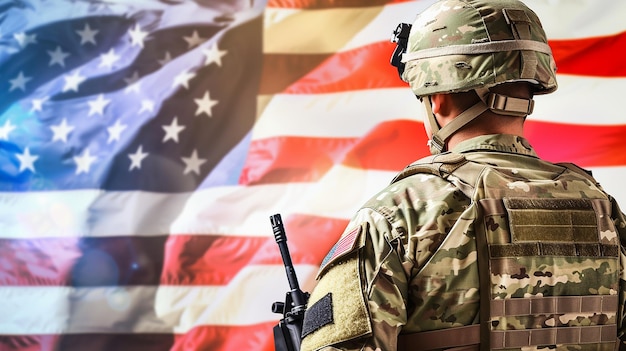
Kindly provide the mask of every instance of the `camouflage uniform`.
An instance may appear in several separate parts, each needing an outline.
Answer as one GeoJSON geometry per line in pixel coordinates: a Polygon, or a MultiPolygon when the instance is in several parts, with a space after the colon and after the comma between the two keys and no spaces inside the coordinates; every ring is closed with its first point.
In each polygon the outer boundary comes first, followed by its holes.
{"type": "MultiPolygon", "coordinates": [[[[477,323],[479,319],[479,281],[476,246],[472,224],[463,220],[462,215],[471,202],[453,183],[435,175],[417,174],[392,184],[376,195],[359,210],[351,221],[341,239],[329,254],[320,269],[318,284],[311,296],[304,325],[302,351],[319,350],[397,350],[397,335],[463,326],[477,323]]],[[[527,141],[521,137],[509,135],[491,135],[472,138],[459,144],[452,151],[465,154],[478,162],[527,172],[556,171],[560,168],[539,159],[527,141]]],[[[589,267],[571,266],[565,261],[558,264],[560,272],[542,272],[562,276],[558,282],[572,285],[572,289],[587,289],[615,295],[625,283],[621,267],[589,267]]],[[[621,317],[615,313],[595,314],[590,315],[562,316],[560,322],[567,325],[584,324],[601,324],[619,317],[618,330],[622,335],[621,317]]],[[[619,233],[613,232],[611,240],[616,244],[618,235],[622,245],[620,256],[622,263],[626,260],[623,248],[626,241],[626,219],[612,199],[612,220],[619,233]]],[[[527,286],[518,284],[503,293],[511,294],[518,290],[536,290],[542,279],[529,273],[533,278],[521,281],[527,286]]],[[[567,184],[574,197],[584,197],[588,184],[567,184]]],[[[620,293],[620,308],[624,308],[624,296],[620,293]]]]}

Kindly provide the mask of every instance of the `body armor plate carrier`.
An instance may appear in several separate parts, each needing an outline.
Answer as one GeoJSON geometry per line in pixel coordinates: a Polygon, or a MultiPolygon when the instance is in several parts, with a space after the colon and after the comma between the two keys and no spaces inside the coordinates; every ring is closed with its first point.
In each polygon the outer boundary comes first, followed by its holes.
{"type": "Polygon", "coordinates": [[[503,168],[471,160],[482,157],[477,154],[463,154],[445,153],[420,160],[408,167],[395,178],[394,182],[414,174],[427,173],[445,178],[471,199],[470,209],[464,213],[474,216],[474,226],[479,260],[478,265],[480,281],[480,324],[463,327],[400,335],[398,350],[412,350],[418,344],[420,351],[451,348],[490,350],[568,349],[575,344],[577,350],[616,350],[619,277],[619,241],[611,216],[611,201],[590,174],[572,164],[549,164],[552,168],[548,171],[503,168]],[[585,188],[584,194],[572,190],[576,184],[585,188]]]}

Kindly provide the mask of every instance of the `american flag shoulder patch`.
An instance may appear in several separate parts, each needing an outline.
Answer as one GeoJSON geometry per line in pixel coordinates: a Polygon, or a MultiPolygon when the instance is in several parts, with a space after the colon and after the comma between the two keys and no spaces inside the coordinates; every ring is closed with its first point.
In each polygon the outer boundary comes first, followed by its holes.
{"type": "Polygon", "coordinates": [[[335,244],[328,253],[322,262],[317,277],[318,279],[328,267],[329,268],[334,262],[356,249],[362,248],[365,242],[365,235],[360,235],[362,231],[362,226],[358,226],[346,231],[335,244]]]}

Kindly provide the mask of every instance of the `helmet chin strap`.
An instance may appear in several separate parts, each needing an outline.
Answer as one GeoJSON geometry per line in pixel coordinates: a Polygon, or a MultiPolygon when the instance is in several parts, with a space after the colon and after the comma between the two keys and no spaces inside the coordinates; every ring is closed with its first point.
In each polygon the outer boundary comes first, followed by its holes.
{"type": "Polygon", "coordinates": [[[490,92],[488,89],[475,89],[476,92],[480,98],[478,102],[464,111],[443,127],[439,125],[433,112],[430,96],[423,100],[425,105],[432,133],[432,136],[428,143],[431,154],[435,155],[440,153],[446,151],[446,140],[466,125],[486,111],[490,110],[495,113],[507,116],[523,117],[533,112],[534,100],[530,99],[515,98],[490,92]]]}

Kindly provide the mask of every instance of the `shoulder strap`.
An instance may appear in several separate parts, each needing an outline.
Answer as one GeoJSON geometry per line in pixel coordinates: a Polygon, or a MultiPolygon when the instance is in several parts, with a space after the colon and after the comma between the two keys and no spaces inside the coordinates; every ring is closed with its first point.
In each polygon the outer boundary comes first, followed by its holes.
{"type": "Polygon", "coordinates": [[[460,166],[468,162],[465,158],[465,156],[461,154],[446,152],[448,153],[439,154],[423,158],[409,165],[394,178],[391,183],[394,183],[410,176],[417,174],[430,174],[439,176],[445,178],[460,166]]]}
{"type": "Polygon", "coordinates": [[[571,163],[561,162],[563,163],[557,163],[555,164],[566,168],[580,175],[581,175],[589,180],[595,185],[599,187],[599,183],[597,181],[593,176],[591,171],[584,169],[580,167],[575,164],[571,163]]]}
{"type": "Polygon", "coordinates": [[[423,158],[408,166],[395,177],[391,184],[416,174],[431,174],[445,179],[454,185],[469,198],[473,198],[476,184],[482,175],[487,165],[469,160],[463,154],[448,152],[423,158]]]}

